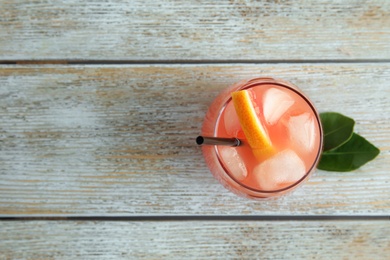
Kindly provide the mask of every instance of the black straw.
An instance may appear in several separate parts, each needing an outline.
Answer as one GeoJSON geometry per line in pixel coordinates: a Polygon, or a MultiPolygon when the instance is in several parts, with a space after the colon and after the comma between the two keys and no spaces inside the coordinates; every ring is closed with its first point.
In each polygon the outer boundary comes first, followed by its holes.
{"type": "Polygon", "coordinates": [[[235,138],[226,138],[214,137],[210,137],[198,136],[196,139],[196,143],[199,145],[219,145],[230,146],[235,147],[240,145],[241,143],[241,141],[239,139],[235,138]]]}

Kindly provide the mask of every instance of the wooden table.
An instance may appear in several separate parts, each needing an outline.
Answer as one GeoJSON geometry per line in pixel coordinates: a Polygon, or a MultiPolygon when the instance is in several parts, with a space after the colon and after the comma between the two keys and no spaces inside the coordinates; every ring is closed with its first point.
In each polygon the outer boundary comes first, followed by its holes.
{"type": "Polygon", "coordinates": [[[254,259],[390,259],[390,0],[311,1],[161,1],[55,1],[0,1],[0,259],[189,259],[254,259]],[[358,170],[348,173],[317,171],[307,184],[290,195],[276,200],[254,201],[238,197],[224,189],[210,174],[194,139],[199,133],[207,107],[221,90],[240,80],[256,76],[272,76],[294,82],[313,100],[320,111],[337,111],[356,119],[356,131],[381,149],[381,154],[373,161],[358,170]]]}

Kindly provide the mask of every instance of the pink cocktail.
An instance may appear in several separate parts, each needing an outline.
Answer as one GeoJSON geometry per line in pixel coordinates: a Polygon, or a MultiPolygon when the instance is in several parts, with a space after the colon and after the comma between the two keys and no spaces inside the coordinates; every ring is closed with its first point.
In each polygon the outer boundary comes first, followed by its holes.
{"type": "Polygon", "coordinates": [[[206,162],[211,172],[226,188],[242,196],[252,198],[263,198],[279,196],[293,190],[306,180],[314,170],[321,154],[323,137],[321,125],[317,111],[308,98],[294,85],[285,81],[268,78],[256,78],[251,80],[239,82],[221,93],[210,106],[205,118],[202,129],[202,135],[210,137],[229,138],[235,137],[242,141],[240,146],[235,147],[220,145],[206,145],[202,147],[206,162]],[[258,120],[271,144],[273,152],[259,155],[248,143],[238,117],[231,97],[231,93],[240,90],[247,90],[249,96],[258,120]]]}

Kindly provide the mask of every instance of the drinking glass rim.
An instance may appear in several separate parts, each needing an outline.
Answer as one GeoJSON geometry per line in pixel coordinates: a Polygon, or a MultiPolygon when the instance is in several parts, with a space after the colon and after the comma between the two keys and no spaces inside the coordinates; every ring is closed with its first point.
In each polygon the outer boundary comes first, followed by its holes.
{"type": "MultiPolygon", "coordinates": [[[[298,87],[291,83],[283,80],[267,77],[265,78],[255,78],[247,80],[244,84],[244,81],[241,86],[235,90],[232,90],[230,93],[234,91],[243,90],[262,85],[266,84],[270,84],[279,86],[290,90],[302,97],[309,106],[314,113],[319,128],[320,136],[320,141],[319,146],[316,157],[310,169],[306,172],[304,176],[294,183],[284,188],[276,190],[263,190],[255,189],[244,184],[236,180],[229,172],[226,168],[223,162],[219,152],[217,146],[214,146],[214,150],[219,163],[226,175],[239,186],[249,190],[253,192],[262,193],[267,193],[269,194],[283,192],[291,189],[303,182],[315,169],[318,163],[322,153],[323,145],[323,131],[321,121],[318,114],[317,110],[310,100],[303,93],[298,87]],[[257,82],[259,80],[262,82],[257,82]]],[[[214,131],[213,135],[217,138],[218,127],[222,114],[228,104],[232,99],[231,95],[225,102],[220,109],[217,116],[214,127],[214,131]]]]}

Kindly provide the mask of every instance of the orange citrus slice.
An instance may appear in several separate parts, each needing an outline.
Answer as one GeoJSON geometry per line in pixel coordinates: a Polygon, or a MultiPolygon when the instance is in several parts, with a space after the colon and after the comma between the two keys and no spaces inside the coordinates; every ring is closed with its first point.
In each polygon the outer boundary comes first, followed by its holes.
{"type": "Polygon", "coordinates": [[[259,159],[264,159],[273,155],[275,151],[267,132],[260,119],[257,115],[255,108],[251,99],[250,93],[246,90],[241,90],[232,93],[232,100],[241,126],[246,137],[247,141],[252,149],[255,156],[259,159]]]}

